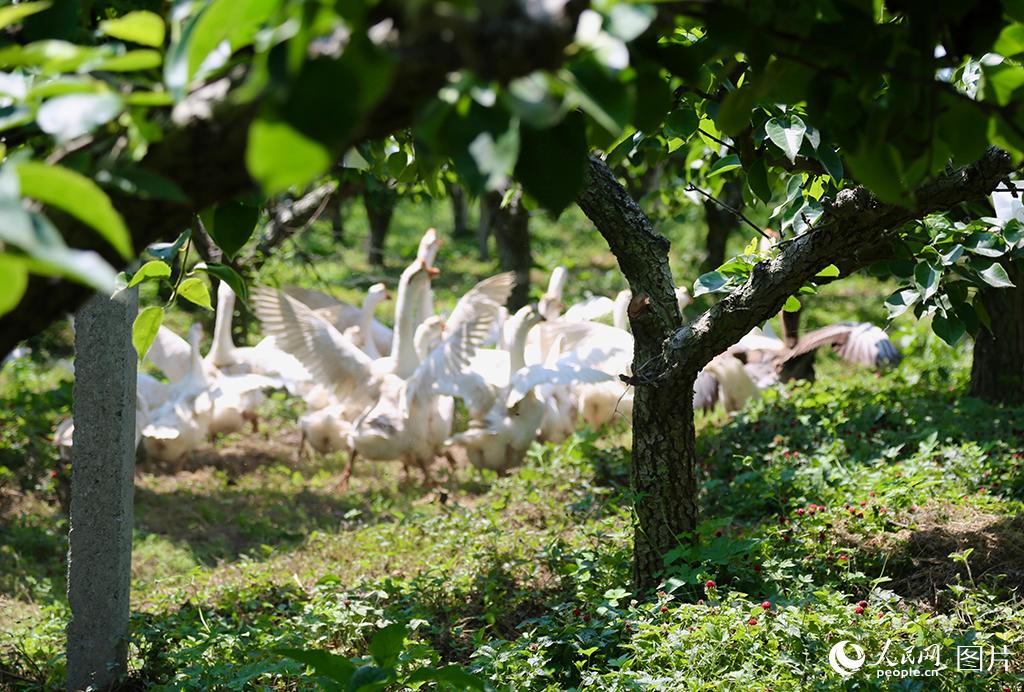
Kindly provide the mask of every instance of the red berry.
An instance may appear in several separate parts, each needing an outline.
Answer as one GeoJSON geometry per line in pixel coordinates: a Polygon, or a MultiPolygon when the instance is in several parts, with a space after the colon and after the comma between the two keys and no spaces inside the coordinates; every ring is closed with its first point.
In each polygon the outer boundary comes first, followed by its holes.
{"type": "Polygon", "coordinates": [[[766,610],[770,610],[772,606],[772,604],[768,601],[763,601],[761,605],[762,609],[766,610]]]}
{"type": "Polygon", "coordinates": [[[758,624],[758,622],[757,618],[753,617],[751,617],[748,621],[749,625],[753,626],[758,624]]]}
{"type": "Polygon", "coordinates": [[[876,494],[875,491],[870,491],[869,494],[870,497],[875,497],[876,494]]]}
{"type": "Polygon", "coordinates": [[[712,580],[707,580],[705,584],[706,589],[713,589],[716,587],[716,583],[712,580]]]}
{"type": "Polygon", "coordinates": [[[858,615],[863,613],[865,609],[861,606],[857,606],[854,610],[855,614],[859,614],[858,615]]]}
{"type": "Polygon", "coordinates": [[[347,606],[351,605],[351,600],[347,599],[345,600],[344,601],[344,605],[347,606]]]}
{"type": "Polygon", "coordinates": [[[859,600],[857,604],[858,606],[866,608],[868,604],[866,600],[859,600]]]}
{"type": "Polygon", "coordinates": [[[581,612],[582,611],[578,608],[574,608],[573,613],[574,616],[580,616],[581,612]]]}
{"type": "Polygon", "coordinates": [[[582,617],[585,622],[589,622],[591,620],[591,616],[590,614],[586,614],[582,617]]]}
{"type": "Polygon", "coordinates": [[[657,593],[658,597],[661,598],[665,598],[667,595],[665,591],[661,590],[660,589],[657,593]]]}
{"type": "Polygon", "coordinates": [[[802,516],[805,514],[805,509],[803,508],[798,508],[796,511],[797,515],[802,516]]]}
{"type": "Polygon", "coordinates": [[[883,507],[878,510],[880,514],[885,514],[887,510],[885,509],[887,508],[883,507]]]}
{"type": "Polygon", "coordinates": [[[867,503],[866,501],[861,501],[860,504],[861,507],[865,507],[867,503]]]}
{"type": "Polygon", "coordinates": [[[847,561],[848,558],[846,554],[841,554],[837,557],[837,561],[847,561]]]}
{"type": "Polygon", "coordinates": [[[762,566],[758,564],[754,566],[754,571],[760,573],[762,569],[762,566]]]}
{"type": "Polygon", "coordinates": [[[885,613],[879,612],[877,617],[879,618],[877,619],[882,619],[884,618],[884,614],[885,613]]]}
{"type": "Polygon", "coordinates": [[[660,610],[661,613],[664,614],[668,612],[669,610],[667,606],[662,606],[660,610]]]}

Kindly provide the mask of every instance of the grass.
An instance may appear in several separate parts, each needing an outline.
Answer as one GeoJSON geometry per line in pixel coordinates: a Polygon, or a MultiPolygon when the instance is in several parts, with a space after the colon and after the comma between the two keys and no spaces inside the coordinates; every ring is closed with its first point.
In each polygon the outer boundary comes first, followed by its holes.
{"type": "MultiPolygon", "coordinates": [[[[909,322],[895,328],[908,357],[899,368],[883,375],[849,371],[829,356],[821,356],[818,381],[771,392],[739,414],[704,416],[698,422],[702,519],[696,546],[682,544],[669,557],[669,577],[660,593],[632,593],[630,582],[631,508],[627,430],[584,431],[561,445],[534,445],[524,467],[505,477],[461,468],[436,492],[403,481],[397,464],[359,464],[347,493],[337,493],[341,455],[296,460],[295,404],[275,395],[266,405],[263,432],[231,435],[176,466],[141,463],[137,471],[129,688],[171,689],[314,689],[327,683],[309,668],[276,652],[285,647],[325,649],[365,665],[382,665],[369,646],[386,623],[403,623],[407,633],[393,667],[407,680],[413,670],[457,664],[498,686],[514,689],[888,689],[895,683],[869,667],[845,680],[828,666],[829,649],[843,638],[864,647],[872,663],[890,640],[891,670],[928,669],[930,664],[899,663],[908,646],[916,656],[937,650],[949,668],[936,677],[901,680],[902,689],[1021,689],[1022,605],[1024,411],[989,406],[965,397],[968,354],[954,352],[909,322]],[[1009,647],[1009,670],[958,673],[953,666],[957,645],[1009,647]]],[[[3,464],[17,484],[0,511],[0,688],[33,689],[62,686],[66,523],[55,501],[63,479],[44,437],[70,398],[66,379],[46,366],[60,350],[59,334],[46,354],[7,367],[0,376],[3,464]]],[[[538,287],[570,238],[577,249],[570,299],[621,287],[610,257],[581,219],[569,216],[558,224],[537,220],[538,287]]],[[[857,277],[808,301],[809,326],[840,318],[880,318],[879,285],[857,277]]],[[[462,243],[442,247],[443,295],[463,289],[495,268],[462,243]]],[[[316,262],[317,273],[351,299],[371,280],[355,247],[316,262]]],[[[443,222],[439,209],[403,208],[388,253],[409,253],[426,221],[443,222]]],[[[261,275],[263,282],[310,284],[311,271],[288,250],[261,275]]],[[[324,252],[325,228],[299,240],[299,253],[324,252]]],[[[695,240],[693,228],[668,228],[677,248],[695,240]]],[[[677,275],[693,262],[679,252],[677,275]]],[[[356,213],[347,228],[361,227],[356,213]]]]}

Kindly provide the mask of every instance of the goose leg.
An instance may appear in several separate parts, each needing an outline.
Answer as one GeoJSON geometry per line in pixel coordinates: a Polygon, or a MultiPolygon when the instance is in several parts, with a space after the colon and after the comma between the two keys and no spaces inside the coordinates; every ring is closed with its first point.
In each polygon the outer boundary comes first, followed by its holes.
{"type": "Polygon", "coordinates": [[[246,411],[242,413],[242,418],[250,422],[252,429],[252,431],[254,434],[259,432],[259,416],[254,412],[246,411]]]}
{"type": "Polygon", "coordinates": [[[349,456],[348,461],[342,475],[342,477],[337,486],[337,490],[344,492],[347,491],[349,480],[351,476],[355,459],[357,454],[355,449],[351,449],[349,456]]]}

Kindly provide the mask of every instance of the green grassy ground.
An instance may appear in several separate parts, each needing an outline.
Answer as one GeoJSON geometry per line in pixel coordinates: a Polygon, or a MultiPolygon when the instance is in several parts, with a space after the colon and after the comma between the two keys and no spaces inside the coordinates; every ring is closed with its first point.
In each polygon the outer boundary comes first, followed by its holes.
{"type": "MultiPolygon", "coordinates": [[[[903,651],[938,652],[948,669],[933,677],[902,680],[902,689],[1020,689],[1024,644],[1020,590],[1023,581],[1024,411],[987,406],[964,397],[969,354],[953,351],[910,322],[894,330],[909,356],[897,370],[881,375],[850,371],[823,355],[817,383],[774,391],[739,415],[700,417],[701,541],[670,554],[671,577],[661,594],[632,593],[630,583],[631,495],[628,486],[628,430],[584,431],[560,446],[534,446],[526,466],[503,478],[462,468],[437,492],[404,482],[396,464],[360,464],[346,494],[336,490],[343,461],[339,455],[295,460],[297,405],[277,395],[266,405],[267,428],[228,437],[173,468],[142,462],[137,473],[131,662],[133,687],[168,689],[314,689],[325,681],[275,651],[283,647],[319,648],[368,663],[372,635],[389,622],[404,623],[409,631],[396,665],[400,672],[455,663],[501,687],[516,689],[890,689],[893,678],[879,678],[872,664],[889,639],[896,670],[930,666],[898,664],[903,651]],[[959,673],[954,666],[957,645],[1008,647],[1010,670],[959,673]],[[828,666],[829,649],[844,638],[866,649],[868,667],[845,680],[828,666]]],[[[64,482],[44,437],[70,398],[66,378],[44,361],[25,360],[0,374],[0,465],[10,469],[0,513],[0,689],[59,688],[63,669],[65,521],[54,500],[64,482]]],[[[570,298],[622,287],[610,255],[584,220],[570,215],[556,224],[536,218],[537,284],[572,245],[570,298]]],[[[320,278],[352,299],[371,281],[360,248],[362,222],[357,212],[349,220],[352,248],[327,253],[327,229],[317,229],[268,265],[261,281],[316,286],[319,280],[299,256],[313,257],[320,278]]],[[[807,301],[810,326],[845,317],[881,320],[881,286],[857,277],[807,301]]],[[[392,282],[426,223],[445,224],[445,209],[407,206],[400,211],[388,250],[392,282]]],[[[464,289],[496,267],[476,259],[469,241],[441,248],[442,295],[464,289]]],[[[687,276],[700,238],[696,227],[669,227],[678,277],[687,276]]],[[[59,333],[47,355],[61,355],[59,333]]],[[[183,327],[192,316],[180,313],[173,318],[183,327]]]]}

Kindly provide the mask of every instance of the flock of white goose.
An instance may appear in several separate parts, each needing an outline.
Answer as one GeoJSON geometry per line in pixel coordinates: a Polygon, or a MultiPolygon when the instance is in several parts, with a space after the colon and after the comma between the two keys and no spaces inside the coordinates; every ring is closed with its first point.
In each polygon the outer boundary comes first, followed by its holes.
{"type": "MultiPolygon", "coordinates": [[[[632,391],[617,376],[630,371],[633,343],[628,324],[629,290],[613,298],[595,297],[567,308],[561,300],[569,274],[562,266],[555,269],[543,299],[510,315],[504,306],[515,283],[511,273],[499,274],[475,284],[446,316],[435,314],[432,281],[440,238],[432,228],[425,233],[414,261],[403,272],[396,288],[394,330],[374,319],[375,309],[391,296],[383,284],[372,285],[359,308],[320,292],[290,287],[285,289],[255,288],[250,300],[267,336],[254,347],[235,347],[230,333],[235,296],[225,282],[219,285],[213,344],[205,356],[200,353],[201,327],[193,324],[187,341],[163,326],[147,357],[166,375],[167,383],[140,372],[137,389],[137,439],[151,458],[176,461],[214,436],[238,431],[248,422],[257,427],[256,411],[268,389],[282,388],[306,401],[306,412],[299,420],[302,436],[299,455],[307,443],[320,452],[347,451],[350,458],[341,483],[346,485],[356,458],[402,462],[406,470],[418,466],[428,481],[434,459],[465,460],[477,467],[503,471],[520,464],[533,440],[562,441],[581,423],[596,428],[632,411],[632,391]],[[454,433],[454,398],[462,399],[469,417],[468,429],[454,433]],[[598,321],[611,315],[612,325],[598,321]]],[[[708,365],[695,384],[694,405],[707,411],[719,403],[734,411],[777,381],[780,363],[829,343],[847,360],[877,367],[899,359],[898,352],[881,329],[864,323],[835,325],[811,333],[790,348],[770,334],[756,329],[708,365]]],[[[65,453],[72,444],[73,424],[69,419],[60,425],[54,438],[65,453]]],[[[691,301],[686,289],[676,291],[681,308],[691,301]]]]}

